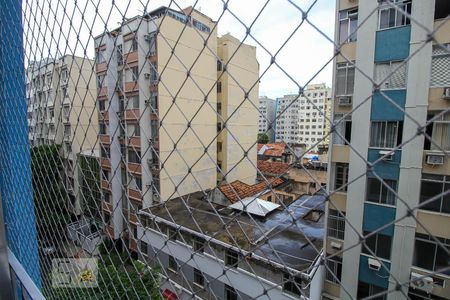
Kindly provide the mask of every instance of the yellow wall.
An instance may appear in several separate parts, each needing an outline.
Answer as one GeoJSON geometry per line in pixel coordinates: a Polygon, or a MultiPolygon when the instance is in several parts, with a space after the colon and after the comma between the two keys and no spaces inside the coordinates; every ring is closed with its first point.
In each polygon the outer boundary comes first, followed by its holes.
{"type": "Polygon", "coordinates": [[[226,129],[218,139],[223,142],[222,165],[222,169],[227,175],[227,181],[231,182],[235,180],[240,180],[248,184],[255,184],[256,176],[256,162],[257,156],[256,141],[258,130],[258,108],[259,86],[258,82],[259,74],[259,65],[256,59],[256,48],[245,44],[240,45],[240,41],[228,34],[218,39],[218,54],[222,61],[224,66],[227,65],[227,71],[222,74],[222,72],[217,73],[222,83],[222,94],[219,96],[222,103],[222,118],[227,121],[226,129]],[[244,155],[244,151],[248,152],[247,158],[241,160],[244,155]],[[244,101],[246,92],[249,93],[248,99],[244,101]]]}
{"type": "MultiPolygon", "coordinates": [[[[214,51],[217,47],[215,38],[210,38],[207,45],[211,50],[203,49],[203,39],[208,35],[195,30],[191,27],[187,26],[182,34],[184,24],[167,16],[162,23],[157,39],[158,71],[162,80],[158,86],[159,100],[159,117],[162,122],[159,133],[160,141],[160,158],[165,167],[160,171],[161,199],[166,200],[190,193],[215,187],[216,183],[216,144],[214,140],[216,133],[216,93],[214,84],[216,80],[216,60],[214,51]],[[209,90],[208,103],[202,106],[205,96],[209,90]],[[189,77],[185,82],[187,71],[194,64],[189,77]],[[208,154],[204,154],[204,147],[210,144],[208,154]],[[192,124],[191,128],[185,132],[189,120],[192,124]],[[176,105],[172,105],[172,99],[176,95],[176,105]],[[175,46],[175,55],[170,58],[171,52],[175,46]],[[188,173],[189,166],[193,171],[183,180],[188,173]],[[178,191],[174,193],[174,186],[178,186],[178,191]],[[194,63],[200,53],[199,59],[194,63]],[[176,141],[177,147],[173,149],[176,141]]],[[[201,20],[209,26],[213,27],[214,23],[201,20]]],[[[214,31],[212,37],[217,36],[214,31]]]]}

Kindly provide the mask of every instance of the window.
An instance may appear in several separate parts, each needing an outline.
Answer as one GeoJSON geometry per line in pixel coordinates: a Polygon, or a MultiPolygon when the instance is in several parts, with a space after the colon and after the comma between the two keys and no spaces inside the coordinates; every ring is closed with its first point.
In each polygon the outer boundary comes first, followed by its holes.
{"type": "Polygon", "coordinates": [[[222,123],[218,122],[217,125],[217,132],[220,132],[222,129],[222,123]]]}
{"type": "Polygon", "coordinates": [[[222,142],[217,142],[217,152],[222,152],[222,142]]]}
{"type": "Polygon", "coordinates": [[[236,290],[232,287],[228,285],[225,285],[225,300],[236,300],[238,299],[236,290]]]}
{"type": "Polygon", "coordinates": [[[239,254],[235,251],[231,249],[227,249],[225,253],[225,264],[226,266],[237,267],[238,263],[238,258],[239,254]]]}
{"type": "Polygon", "coordinates": [[[210,32],[210,28],[201,22],[194,19],[193,20],[193,26],[201,31],[208,33],[210,32]]]}
{"type": "Polygon", "coordinates": [[[194,269],[194,280],[193,282],[198,285],[202,287],[204,287],[204,277],[201,271],[195,268],[194,269]]]}
{"type": "MultiPolygon", "coordinates": [[[[96,60],[97,58],[97,64],[101,64],[101,63],[105,62],[105,60],[104,51],[98,51],[97,54],[96,60]]],[[[65,78],[62,79],[65,80],[65,78]]]]}
{"type": "Polygon", "coordinates": [[[150,95],[150,101],[151,105],[150,103],[152,109],[151,112],[157,111],[158,109],[158,97],[156,92],[151,92],[150,95]]]}
{"type": "Polygon", "coordinates": [[[368,178],[367,189],[368,189],[367,196],[367,201],[383,204],[392,205],[396,205],[396,193],[389,190],[387,186],[389,186],[392,190],[397,191],[397,181],[393,180],[383,179],[383,183],[376,178],[368,178]]]}
{"type": "Polygon", "coordinates": [[[450,176],[437,175],[427,174],[423,174],[421,182],[420,203],[422,203],[436,197],[437,199],[421,207],[421,209],[426,210],[439,212],[446,213],[450,214],[450,195],[446,195],[442,196],[442,194],[449,190],[450,190],[450,176]]]}
{"type": "Polygon", "coordinates": [[[122,65],[123,65],[123,54],[122,45],[120,44],[121,45],[117,45],[116,56],[117,54],[117,61],[119,66],[122,65]]]}
{"type": "Polygon", "coordinates": [[[397,8],[392,7],[387,0],[383,0],[380,4],[379,11],[379,29],[385,29],[403,26],[410,24],[410,19],[406,17],[406,13],[411,15],[411,0],[390,0],[391,2],[395,2],[395,6],[397,6],[397,8]]]}
{"type": "Polygon", "coordinates": [[[302,282],[300,277],[294,277],[288,274],[283,274],[283,292],[293,294],[299,296],[303,294],[301,292],[302,282]]]}
{"type": "Polygon", "coordinates": [[[97,84],[98,88],[102,88],[104,86],[105,80],[105,75],[98,75],[97,78],[97,84]]]}
{"type": "MultiPolygon", "coordinates": [[[[374,256],[381,258],[389,260],[391,253],[391,249],[392,237],[378,233],[365,239],[365,245],[363,245],[363,253],[373,256],[372,252],[376,255],[374,256]]],[[[364,236],[368,235],[371,232],[364,231],[364,236]]]]}
{"type": "Polygon", "coordinates": [[[217,82],[217,93],[221,93],[222,91],[222,82],[217,82]]]}
{"type": "MultiPolygon", "coordinates": [[[[359,299],[371,296],[379,293],[385,291],[383,288],[360,281],[359,280],[358,287],[357,298],[359,299]]],[[[385,295],[376,297],[370,299],[379,300],[383,300],[387,299],[386,293],[385,295]]]]}
{"type": "Polygon", "coordinates": [[[406,88],[407,68],[407,64],[402,61],[388,61],[390,62],[376,63],[375,66],[375,82],[380,85],[380,89],[402,89],[406,88]]]}
{"type": "MultiPolygon", "coordinates": [[[[426,131],[427,135],[429,135],[432,139],[425,138],[424,145],[424,150],[445,151],[450,151],[450,113],[446,113],[435,119],[427,126],[426,131]]],[[[434,118],[434,115],[429,115],[428,118],[429,121],[434,118]]]]}
{"type": "Polygon", "coordinates": [[[431,78],[430,82],[432,87],[446,87],[450,86],[450,44],[446,44],[442,45],[434,45],[432,53],[432,61],[431,78]]]}
{"type": "Polygon", "coordinates": [[[194,251],[201,252],[203,253],[204,249],[204,243],[205,243],[204,239],[203,239],[199,237],[194,237],[193,240],[193,247],[194,251]]]}
{"type": "Polygon", "coordinates": [[[141,251],[143,255],[147,255],[148,251],[148,247],[147,243],[141,240],[140,243],[141,247],[141,251]]]}
{"type": "Polygon", "coordinates": [[[348,95],[352,95],[354,90],[355,66],[351,63],[339,63],[338,65],[337,63],[336,82],[336,96],[348,95]]]}
{"type": "Polygon", "coordinates": [[[71,126],[70,124],[66,124],[65,126],[64,124],[64,136],[70,136],[71,130],[71,126]]]}
{"type": "Polygon", "coordinates": [[[103,180],[109,180],[109,171],[105,170],[106,169],[101,169],[101,175],[103,180]]]}
{"type": "Polygon", "coordinates": [[[140,152],[141,151],[136,152],[135,150],[129,150],[128,153],[128,162],[133,163],[135,163],[140,164],[141,163],[140,152]]]}
{"type": "Polygon", "coordinates": [[[217,71],[222,71],[222,63],[220,59],[218,59],[217,62],[217,71]]]}
{"type": "Polygon", "coordinates": [[[136,67],[132,67],[131,69],[132,75],[132,81],[137,81],[139,77],[139,69],[136,65],[136,67]]]}
{"type": "Polygon", "coordinates": [[[168,269],[173,272],[177,272],[178,268],[178,265],[174,257],[169,255],[168,260],[168,269]]]}
{"type": "Polygon", "coordinates": [[[326,269],[326,280],[327,280],[334,283],[340,284],[341,277],[342,271],[342,259],[339,257],[335,256],[335,257],[326,259],[326,264],[327,268],[326,269]]]}
{"type": "MultiPolygon", "coordinates": [[[[416,233],[414,249],[413,264],[415,266],[429,270],[438,272],[442,269],[448,268],[448,262],[450,261],[450,257],[442,247],[430,236],[425,234],[416,233]]],[[[437,237],[443,245],[450,252],[450,239],[446,239],[437,237]]],[[[444,273],[448,275],[448,270],[444,273]]]]}
{"type": "Polygon", "coordinates": [[[99,134],[103,135],[107,134],[107,125],[104,123],[100,123],[99,126],[99,134]]]}
{"type": "Polygon", "coordinates": [[[344,239],[345,227],[345,212],[343,212],[339,213],[338,211],[333,209],[329,209],[327,228],[327,230],[328,236],[336,238],[343,240],[344,239]]]}
{"type": "Polygon", "coordinates": [[[348,175],[349,169],[349,165],[346,163],[336,163],[335,172],[335,190],[337,190],[345,192],[347,191],[348,175]]]}
{"type": "Polygon", "coordinates": [[[132,47],[131,51],[133,52],[138,50],[138,38],[136,34],[135,35],[132,41],[132,47]]]}
{"type": "Polygon", "coordinates": [[[342,43],[348,42],[352,42],[356,41],[357,31],[356,33],[357,28],[358,16],[358,10],[356,9],[353,9],[349,10],[339,11],[339,42],[342,43]]]}
{"type": "Polygon", "coordinates": [[[370,147],[379,148],[383,148],[392,149],[400,145],[402,140],[402,133],[403,121],[376,121],[372,122],[371,126],[370,147]]]}
{"type": "Polygon", "coordinates": [[[151,139],[152,137],[153,141],[157,141],[158,139],[158,128],[159,124],[158,120],[151,120],[151,139]]]}
{"type": "Polygon", "coordinates": [[[110,156],[110,148],[108,147],[103,147],[102,145],[101,150],[101,157],[104,158],[109,158],[110,156]]]}
{"type": "Polygon", "coordinates": [[[123,70],[118,70],[117,75],[117,91],[123,91],[123,70]]]}
{"type": "Polygon", "coordinates": [[[99,111],[103,112],[104,110],[105,112],[106,101],[104,100],[100,100],[98,101],[99,111]]]}
{"type": "Polygon", "coordinates": [[[140,177],[133,177],[134,183],[137,189],[141,191],[142,191],[142,178],[140,177]]]}
{"type": "Polygon", "coordinates": [[[150,77],[152,78],[150,78],[153,83],[158,81],[158,77],[157,66],[155,63],[151,63],[150,66],[150,77]]]}
{"type": "Polygon", "coordinates": [[[156,34],[157,33],[153,32],[149,34],[150,39],[149,42],[150,47],[149,54],[150,56],[154,56],[156,53],[156,34]]]}

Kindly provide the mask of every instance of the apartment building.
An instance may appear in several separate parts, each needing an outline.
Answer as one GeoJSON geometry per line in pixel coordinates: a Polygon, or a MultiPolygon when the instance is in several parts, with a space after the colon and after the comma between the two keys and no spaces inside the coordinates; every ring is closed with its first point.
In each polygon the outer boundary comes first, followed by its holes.
{"type": "MultiPolygon", "coordinates": [[[[276,209],[280,206],[275,199],[285,199],[286,192],[273,191],[267,184],[263,183],[253,188],[237,189],[239,196],[228,187],[221,191],[236,202],[228,206],[213,204],[214,192],[209,193],[206,201],[204,193],[197,193],[183,199],[172,199],[168,203],[140,211],[141,223],[133,234],[139,237],[139,259],[146,262],[151,266],[158,266],[164,269],[160,272],[170,279],[161,287],[164,293],[175,295],[174,299],[256,299],[264,298],[284,300],[295,299],[319,299],[322,281],[319,268],[323,238],[324,204],[323,196],[304,196],[292,199],[287,203],[292,203],[288,209],[276,209]],[[273,234],[273,228],[286,226],[285,221],[295,215],[298,226],[286,228],[277,234],[273,234]],[[229,220],[225,230],[221,220],[229,220]],[[190,206],[187,210],[185,202],[190,206]],[[257,216],[258,221],[253,220],[257,216]]],[[[283,180],[278,178],[271,182],[278,186],[283,180]]],[[[234,187],[242,186],[242,182],[233,182],[234,187]]]]}
{"type": "MultiPolygon", "coordinates": [[[[243,44],[230,60],[231,56],[239,44],[238,40],[229,35],[217,38],[216,22],[203,14],[189,7],[181,11],[162,7],[143,16],[138,16],[127,20],[119,28],[105,33],[95,38],[98,95],[100,155],[102,176],[101,180],[103,200],[102,207],[107,225],[106,230],[111,238],[118,239],[124,230],[133,231],[137,222],[137,211],[153,204],[203,190],[213,189],[219,180],[239,180],[254,183],[257,169],[248,167],[256,161],[257,112],[253,107],[257,100],[259,68],[254,47],[243,44]],[[247,152],[247,159],[242,161],[236,159],[244,156],[247,152]]],[[[136,240],[130,239],[128,243],[131,250],[136,252],[136,240]]]]}
{"type": "Polygon", "coordinates": [[[286,95],[277,99],[276,140],[285,142],[289,144],[304,144],[310,147],[315,147],[321,145],[327,145],[329,141],[328,137],[329,123],[331,111],[331,89],[327,88],[325,84],[311,84],[306,87],[302,95],[286,95]]]}
{"type": "Polygon", "coordinates": [[[47,59],[30,64],[27,69],[26,88],[29,131],[29,139],[32,147],[47,144],[57,144],[62,146],[62,158],[64,162],[64,174],[62,174],[66,190],[70,200],[68,207],[73,214],[79,215],[81,211],[81,195],[79,189],[79,180],[77,164],[77,154],[84,150],[96,147],[97,143],[97,117],[95,105],[96,85],[93,75],[94,62],[88,59],[69,55],[56,59],[47,59]]]}
{"type": "Polygon", "coordinates": [[[275,141],[275,125],[274,120],[275,122],[276,100],[266,97],[268,96],[263,96],[259,98],[259,108],[258,133],[263,133],[267,134],[269,138],[269,142],[272,143],[275,141]]]}
{"type": "Polygon", "coordinates": [[[340,53],[334,61],[333,117],[335,125],[329,158],[329,189],[331,193],[327,211],[327,234],[324,249],[328,258],[323,297],[330,299],[349,299],[371,296],[389,289],[390,293],[374,299],[382,299],[421,299],[450,299],[449,255],[450,243],[450,211],[445,193],[449,187],[450,165],[447,152],[450,144],[448,114],[450,94],[450,23],[446,19],[450,14],[450,2],[441,0],[424,1],[412,0],[394,1],[396,8],[383,1],[361,1],[337,0],[335,40],[340,46],[340,53]],[[418,124],[426,124],[427,120],[431,122],[424,130],[431,139],[417,134],[418,124]],[[359,236],[370,235],[363,246],[359,242],[359,236]],[[408,216],[409,208],[417,208],[411,211],[415,218],[408,216]],[[372,75],[379,88],[374,90],[372,75]],[[432,40],[428,40],[428,33],[434,31],[432,40]],[[375,165],[369,170],[366,160],[375,165]],[[401,12],[411,13],[411,20],[401,12]]]}

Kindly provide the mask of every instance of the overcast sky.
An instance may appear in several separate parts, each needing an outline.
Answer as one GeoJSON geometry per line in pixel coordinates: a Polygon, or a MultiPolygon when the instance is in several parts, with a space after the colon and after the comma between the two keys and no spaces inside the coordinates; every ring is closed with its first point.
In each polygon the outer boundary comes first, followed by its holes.
{"type": "MultiPolygon", "coordinates": [[[[229,0],[228,9],[219,21],[218,29],[219,35],[230,33],[242,40],[246,31],[245,25],[250,26],[255,19],[259,15],[252,28],[251,32],[255,39],[248,37],[244,42],[257,47],[257,55],[260,66],[260,75],[266,70],[270,62],[270,57],[278,51],[276,60],[280,67],[272,65],[262,78],[260,85],[260,94],[275,98],[288,93],[296,93],[300,84],[325,82],[330,87],[332,69],[330,61],[333,53],[333,44],[312,26],[305,22],[293,33],[302,20],[302,14],[298,7],[306,11],[310,9],[307,19],[332,40],[334,33],[334,18],[335,0],[270,0],[266,6],[267,0],[229,0]],[[286,42],[285,46],[280,50],[278,49],[286,42]],[[325,70],[320,71],[326,65],[325,70]],[[263,47],[258,45],[257,40],[263,47]]],[[[43,57],[57,57],[63,54],[74,54],[94,58],[93,37],[103,32],[106,24],[107,29],[116,28],[121,21],[123,13],[127,18],[142,14],[146,0],[116,0],[114,7],[111,0],[87,0],[69,1],[47,0],[45,1],[32,1],[31,7],[24,1],[25,20],[24,20],[25,48],[26,60],[39,60],[43,57]],[[63,5],[65,5],[66,16],[64,13],[63,5]]],[[[214,20],[218,20],[223,11],[223,0],[218,0],[149,0],[147,12],[164,5],[176,9],[194,5],[199,10],[214,20]]]]}

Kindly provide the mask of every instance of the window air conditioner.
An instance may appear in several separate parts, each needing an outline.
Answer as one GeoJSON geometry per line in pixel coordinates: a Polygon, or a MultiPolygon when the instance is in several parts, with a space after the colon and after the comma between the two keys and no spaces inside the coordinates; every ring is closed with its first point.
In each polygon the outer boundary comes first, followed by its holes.
{"type": "Polygon", "coordinates": [[[368,262],[369,269],[377,271],[379,271],[381,267],[381,263],[377,260],[372,258],[370,258],[369,257],[368,262]]]}
{"type": "Polygon", "coordinates": [[[410,285],[412,288],[421,290],[426,292],[430,294],[433,289],[433,287],[434,281],[433,283],[433,278],[429,276],[424,276],[418,273],[411,272],[411,280],[410,285]]]}
{"type": "Polygon", "coordinates": [[[445,87],[443,91],[442,99],[446,100],[450,100],[450,87],[445,87]]]}
{"type": "Polygon", "coordinates": [[[394,152],[395,151],[391,151],[381,150],[380,152],[379,150],[380,157],[383,157],[382,160],[387,161],[391,161],[393,160],[394,152]]]}
{"type": "Polygon", "coordinates": [[[443,165],[444,161],[444,155],[436,154],[428,154],[426,158],[426,163],[430,165],[443,165]]]}
{"type": "Polygon", "coordinates": [[[342,243],[337,243],[339,242],[332,241],[330,244],[330,245],[333,249],[340,250],[342,247],[342,243]]]}
{"type": "Polygon", "coordinates": [[[338,105],[341,106],[350,106],[352,104],[352,100],[350,96],[340,96],[342,97],[338,97],[338,105]]]}

